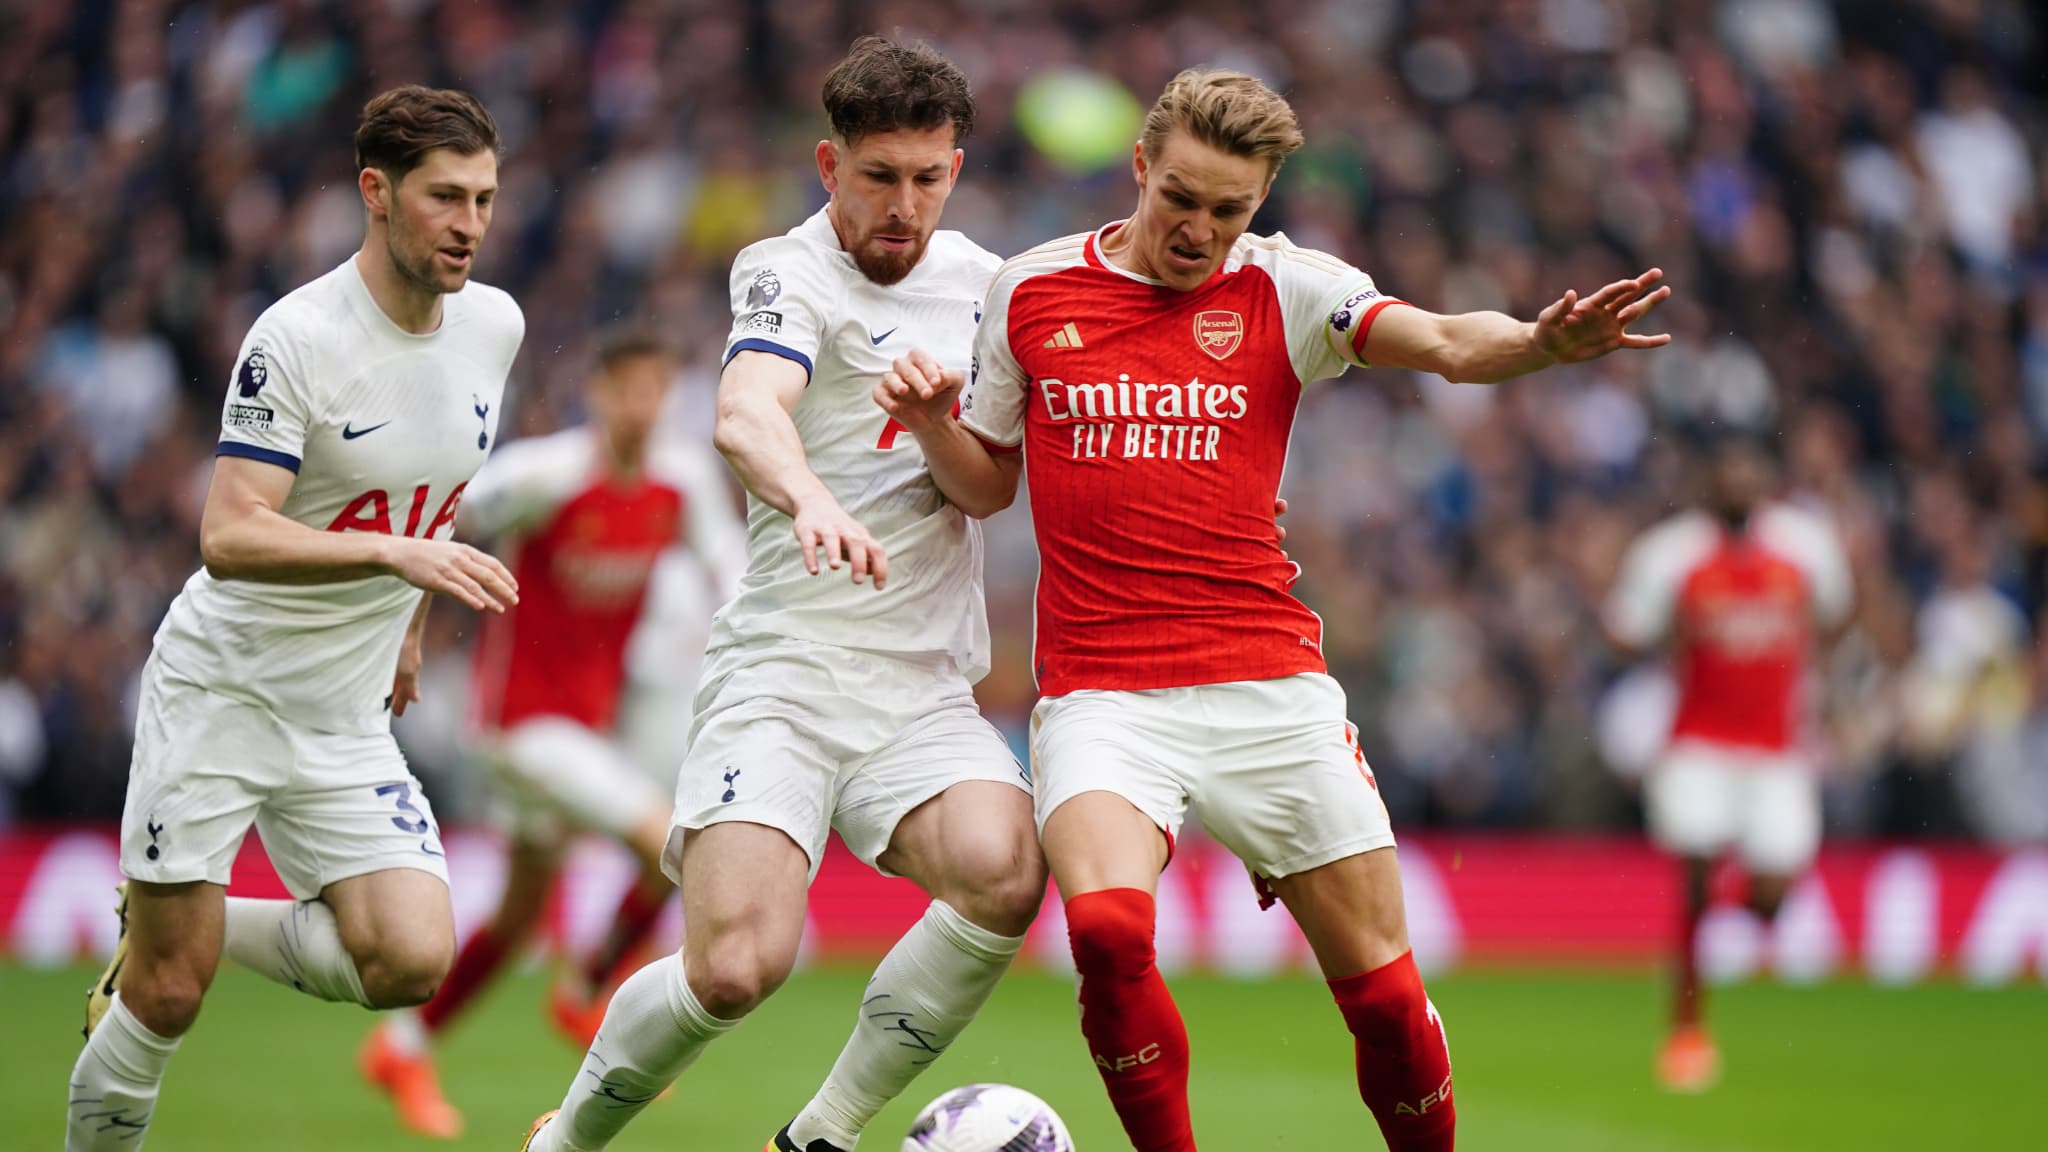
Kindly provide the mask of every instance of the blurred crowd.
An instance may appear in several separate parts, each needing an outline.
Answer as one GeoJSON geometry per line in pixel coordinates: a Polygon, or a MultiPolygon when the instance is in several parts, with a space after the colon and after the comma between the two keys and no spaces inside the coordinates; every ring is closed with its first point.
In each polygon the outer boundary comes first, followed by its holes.
{"type": "MultiPolygon", "coordinates": [[[[2025,0],[1264,0],[878,0],[261,0],[0,0],[0,823],[118,814],[136,677],[163,609],[197,563],[196,521],[232,357],[247,326],[274,298],[339,263],[361,240],[350,136],[363,100],[402,81],[464,87],[486,101],[504,134],[501,199],[477,275],[514,293],[529,322],[505,434],[541,433],[571,421],[593,331],[622,316],[652,320],[689,354],[671,414],[676,435],[707,435],[734,252],[796,223],[823,201],[811,159],[821,75],[861,31],[918,35],[952,55],[975,83],[982,114],[945,220],[1002,255],[1121,215],[1133,197],[1123,150],[1062,147],[1061,135],[1128,114],[1116,86],[1144,104],[1180,66],[1207,62],[1251,70],[1291,95],[1308,137],[1256,224],[1365,267],[1384,291],[1435,310],[1499,309],[1529,318],[1560,294],[1660,266],[1676,293],[1655,319],[1674,344],[1487,389],[1381,371],[1309,392],[1289,465],[1289,544],[1398,825],[1626,829],[1637,817],[1633,786],[1666,696],[1654,670],[1627,667],[1604,645],[1596,614],[1627,540],[1692,497],[1701,433],[1732,425],[1772,432],[1788,496],[1831,515],[1854,561],[1857,614],[1823,665],[1816,722],[1832,833],[2048,841],[2048,17],[2025,0]],[[1099,102],[1048,127],[1017,115],[1022,91],[1053,76],[1099,102]]],[[[988,580],[1000,662],[981,690],[992,717],[1019,734],[1033,699],[1027,663],[1035,559],[1025,516],[1015,509],[991,521],[988,580]]],[[[461,816],[464,616],[438,613],[427,710],[400,732],[445,814],[461,816]]]]}

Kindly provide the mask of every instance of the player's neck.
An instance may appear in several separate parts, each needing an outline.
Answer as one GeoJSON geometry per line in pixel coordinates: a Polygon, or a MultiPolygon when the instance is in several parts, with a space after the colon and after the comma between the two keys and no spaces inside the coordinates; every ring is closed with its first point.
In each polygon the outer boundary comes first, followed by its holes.
{"type": "Polygon", "coordinates": [[[601,431],[599,439],[602,446],[609,475],[612,479],[628,481],[638,478],[644,467],[646,458],[646,444],[644,440],[627,441],[601,431]]]}
{"type": "Polygon", "coordinates": [[[1142,258],[1140,251],[1134,242],[1134,219],[1127,221],[1100,237],[1097,244],[1098,250],[1104,261],[1123,271],[1153,280],[1162,279],[1142,258]]]}
{"type": "Polygon", "coordinates": [[[376,305],[391,322],[402,330],[415,335],[429,335],[440,327],[443,314],[443,294],[419,288],[401,275],[393,264],[381,239],[372,233],[354,258],[356,267],[376,305]]]}

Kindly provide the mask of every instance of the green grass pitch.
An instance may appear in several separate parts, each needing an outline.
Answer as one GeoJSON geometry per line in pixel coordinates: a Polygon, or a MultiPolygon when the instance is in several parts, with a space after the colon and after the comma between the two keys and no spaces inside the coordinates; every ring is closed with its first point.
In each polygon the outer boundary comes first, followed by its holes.
{"type": "MultiPolygon", "coordinates": [[[[1804,987],[1752,984],[1716,990],[1709,1009],[1725,1058],[1721,1084],[1701,1097],[1674,1097],[1655,1088],[1650,1068],[1662,1017],[1662,985],[1650,974],[1483,972],[1442,977],[1431,985],[1452,1037],[1463,1149],[1526,1152],[1784,1152],[2035,1148],[2048,1146],[2041,1082],[2048,1051],[2048,991],[2037,985],[1987,990],[1944,984],[1894,990],[1850,982],[1804,987]]],[[[353,1054],[371,1015],[309,1000],[236,970],[223,972],[196,1027],[173,1064],[147,1147],[153,1152],[240,1148],[334,1150],[435,1147],[398,1131],[385,1106],[357,1077],[353,1054]]],[[[1382,1144],[1355,1092],[1348,1038],[1322,984],[1302,977],[1251,983],[1194,975],[1174,980],[1194,1044],[1193,1094],[1197,1134],[1206,1149],[1376,1149],[1382,1144]]],[[[743,1027],[711,1049],[671,1098],[648,1109],[614,1149],[755,1152],[807,1097],[842,1042],[865,973],[828,967],[802,972],[743,1027]]],[[[1066,1118],[1082,1151],[1127,1149],[1079,1038],[1071,984],[1060,976],[1026,972],[1008,978],[973,1029],[870,1129],[864,1148],[892,1152],[918,1107],[947,1087],[977,1080],[1010,1081],[1047,1097],[1066,1118]]],[[[442,1147],[512,1152],[532,1115],[557,1103],[580,1058],[544,1026],[541,976],[528,973],[496,987],[440,1050],[443,1085],[470,1122],[464,1141],[442,1147]]],[[[85,971],[36,972],[0,967],[0,1146],[27,1151],[62,1147],[62,1086],[76,1054],[85,971]]]]}

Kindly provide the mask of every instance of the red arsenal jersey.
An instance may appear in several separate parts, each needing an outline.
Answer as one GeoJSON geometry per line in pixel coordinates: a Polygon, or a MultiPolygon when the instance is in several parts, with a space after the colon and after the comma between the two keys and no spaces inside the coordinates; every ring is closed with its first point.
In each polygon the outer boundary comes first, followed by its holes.
{"type": "Polygon", "coordinates": [[[465,501],[465,519],[473,510],[484,527],[512,536],[506,559],[519,587],[520,603],[502,615],[486,615],[477,651],[479,720],[488,727],[505,728],[539,715],[563,716],[602,732],[613,722],[625,677],[627,644],[641,616],[651,573],[659,556],[683,536],[689,509],[680,483],[651,467],[628,481],[609,476],[601,463],[594,434],[582,428],[507,445],[477,480],[483,499],[465,501]]]}
{"type": "Polygon", "coordinates": [[[1040,557],[1035,668],[1044,695],[1087,689],[1135,690],[1273,678],[1324,669],[1321,620],[1288,591],[1299,573],[1280,549],[1273,514],[1291,428],[1304,385],[1358,364],[1369,322],[1387,303],[1363,272],[1327,255],[1294,246],[1283,237],[1242,236],[1223,266],[1202,286],[1186,293],[1112,266],[1100,255],[1100,239],[1120,225],[1055,241],[1009,261],[997,275],[976,342],[975,372],[962,400],[962,420],[999,452],[1022,445],[1040,557]]]}
{"type": "Polygon", "coordinates": [[[1797,747],[1804,721],[1804,688],[1809,672],[1816,624],[1831,625],[1845,617],[1851,601],[1847,564],[1826,524],[1813,515],[1780,504],[1760,509],[1745,532],[1732,533],[1702,513],[1691,513],[1656,527],[1631,548],[1608,606],[1608,627],[1627,644],[1646,647],[1669,633],[1679,696],[1671,738],[1779,752],[1797,747]]]}

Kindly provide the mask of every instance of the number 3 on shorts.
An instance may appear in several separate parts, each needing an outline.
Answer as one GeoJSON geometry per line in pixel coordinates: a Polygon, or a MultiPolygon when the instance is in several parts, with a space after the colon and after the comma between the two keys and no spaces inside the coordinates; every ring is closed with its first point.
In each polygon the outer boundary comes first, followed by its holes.
{"type": "Polygon", "coordinates": [[[400,815],[391,817],[392,824],[402,831],[414,834],[426,834],[430,829],[430,825],[420,810],[411,801],[411,784],[407,782],[398,782],[376,787],[375,794],[380,797],[395,795],[395,805],[400,815]]]}

